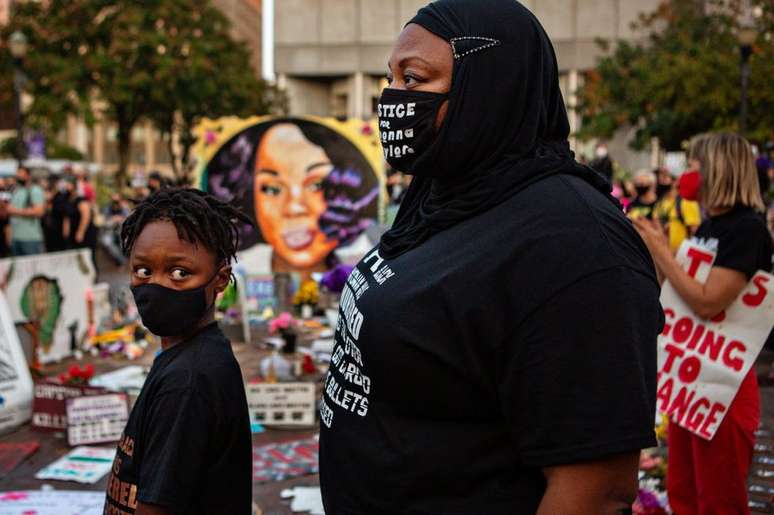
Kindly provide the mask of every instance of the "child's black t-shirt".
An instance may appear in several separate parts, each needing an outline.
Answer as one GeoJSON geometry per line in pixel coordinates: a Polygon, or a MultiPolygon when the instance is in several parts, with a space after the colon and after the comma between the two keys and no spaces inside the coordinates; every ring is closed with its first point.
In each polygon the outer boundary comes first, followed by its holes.
{"type": "Polygon", "coordinates": [[[241,372],[228,341],[214,322],[188,340],[165,351],[156,358],[126,425],[108,483],[104,514],[134,514],[139,502],[158,505],[174,513],[249,515],[252,503],[252,449],[248,410],[241,372]]]}

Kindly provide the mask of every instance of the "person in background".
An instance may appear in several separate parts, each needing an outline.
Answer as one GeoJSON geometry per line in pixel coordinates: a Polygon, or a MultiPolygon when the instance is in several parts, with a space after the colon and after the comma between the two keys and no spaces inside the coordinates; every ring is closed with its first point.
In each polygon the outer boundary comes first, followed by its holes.
{"type": "MultiPolygon", "coordinates": [[[[772,241],[760,215],[763,208],[751,147],[744,138],[730,132],[696,136],[689,145],[689,161],[697,165],[702,178],[700,201],[709,217],[697,230],[694,241],[716,252],[716,258],[706,282],[702,284],[691,277],[676,260],[658,222],[642,218],[635,219],[634,224],[648,247],[662,277],[668,280],[681,297],[700,318],[710,319],[722,312],[736,299],[758,269],[768,271],[771,265],[772,241]]],[[[675,513],[682,515],[748,514],[746,485],[760,414],[758,386],[754,366],[744,379],[725,417],[711,441],[706,441],[673,423],[669,428],[669,471],[667,485],[670,504],[675,513]]]]}
{"type": "Polygon", "coordinates": [[[38,185],[33,184],[30,170],[22,166],[17,169],[16,176],[16,186],[13,191],[10,204],[7,209],[7,213],[10,217],[11,237],[11,251],[14,256],[22,256],[43,253],[45,249],[41,220],[45,213],[45,193],[38,185]]]}
{"type": "Polygon", "coordinates": [[[11,253],[10,236],[10,230],[9,219],[7,211],[11,198],[11,194],[8,190],[8,181],[4,178],[0,177],[0,258],[8,257],[11,253]]]}
{"type": "Polygon", "coordinates": [[[167,182],[161,174],[157,171],[154,171],[149,174],[147,183],[147,187],[151,194],[152,194],[167,186],[167,182]]]}
{"type": "Polygon", "coordinates": [[[121,266],[126,263],[126,258],[120,248],[120,227],[129,214],[130,209],[119,193],[112,193],[111,200],[103,209],[102,213],[104,221],[101,228],[100,243],[117,265],[121,266]]]}
{"type": "Polygon", "coordinates": [[[589,164],[589,166],[604,177],[611,183],[613,180],[614,170],[612,162],[609,155],[607,144],[601,143],[597,145],[595,152],[595,157],[589,164]]]}
{"type": "Polygon", "coordinates": [[[94,220],[94,214],[92,204],[79,191],[76,178],[68,177],[63,181],[68,194],[66,209],[66,215],[63,222],[63,236],[70,249],[88,248],[91,252],[92,261],[96,270],[96,254],[97,232],[94,220]]]}
{"type": "Polygon", "coordinates": [[[654,209],[658,199],[656,191],[656,176],[652,171],[645,169],[635,172],[634,181],[634,188],[637,195],[627,208],[627,215],[632,219],[643,217],[649,219],[653,217],[654,209]]]}
{"type": "Polygon", "coordinates": [[[669,246],[673,253],[677,251],[684,240],[694,235],[702,220],[700,204],[696,201],[696,191],[687,194],[694,196],[687,198],[681,194],[691,190],[690,183],[695,181],[695,173],[687,172],[681,176],[680,180],[672,183],[668,192],[657,202],[654,212],[654,216],[664,228],[668,236],[669,246]]]}
{"type": "Polygon", "coordinates": [[[63,225],[64,221],[67,216],[67,208],[69,201],[69,197],[63,177],[56,175],[51,175],[48,182],[49,186],[46,192],[46,213],[42,221],[47,252],[54,252],[66,250],[68,248],[68,244],[63,235],[63,225]]]}
{"type": "Polygon", "coordinates": [[[660,200],[666,196],[671,194],[673,190],[673,186],[675,181],[667,168],[658,168],[653,171],[657,179],[656,192],[657,198],[660,200]]]}
{"type": "Polygon", "coordinates": [[[73,173],[77,180],[77,187],[78,195],[83,198],[88,202],[95,206],[96,202],[96,193],[95,189],[91,183],[89,175],[87,170],[83,168],[76,168],[73,173]]]}

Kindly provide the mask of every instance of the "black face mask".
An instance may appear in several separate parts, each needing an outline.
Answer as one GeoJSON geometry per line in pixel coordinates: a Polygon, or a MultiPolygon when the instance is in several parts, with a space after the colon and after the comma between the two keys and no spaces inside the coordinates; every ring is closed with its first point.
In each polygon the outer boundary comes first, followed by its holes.
{"type": "Polygon", "coordinates": [[[670,184],[663,184],[659,183],[656,189],[656,193],[658,197],[661,197],[666,194],[672,189],[672,185],[670,184]]]}
{"type": "Polygon", "coordinates": [[[414,174],[414,166],[418,159],[432,144],[436,137],[437,132],[434,125],[441,105],[448,98],[448,94],[401,90],[388,88],[383,90],[378,107],[379,126],[385,159],[392,168],[407,174],[414,174]]]}
{"type": "Polygon", "coordinates": [[[638,196],[643,196],[648,193],[649,189],[650,191],[650,186],[645,186],[637,185],[636,187],[635,185],[635,190],[638,196]]]}
{"type": "Polygon", "coordinates": [[[211,307],[207,302],[206,289],[217,276],[217,274],[204,285],[198,288],[186,290],[175,290],[156,284],[145,284],[131,288],[132,293],[144,326],[155,335],[163,337],[178,336],[183,336],[192,332],[211,307]]]}

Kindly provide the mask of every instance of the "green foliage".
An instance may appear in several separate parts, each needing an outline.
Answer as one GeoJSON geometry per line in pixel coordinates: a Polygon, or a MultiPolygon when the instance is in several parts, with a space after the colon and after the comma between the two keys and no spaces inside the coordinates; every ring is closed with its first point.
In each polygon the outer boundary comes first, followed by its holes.
{"type": "MultiPolygon", "coordinates": [[[[266,84],[258,80],[250,66],[248,49],[230,37],[228,19],[207,0],[50,0],[46,2],[17,2],[11,23],[3,31],[3,46],[12,30],[22,29],[30,40],[30,53],[24,65],[30,80],[28,89],[35,100],[26,118],[30,125],[54,134],[63,127],[69,114],[81,115],[90,123],[100,114],[116,123],[119,152],[119,176],[124,177],[128,163],[132,128],[142,119],[152,119],[164,133],[178,128],[183,134],[183,144],[190,148],[190,128],[202,116],[256,114],[269,111],[278,101],[266,84]]],[[[11,63],[5,51],[0,58],[0,102],[2,102],[11,63]]]]}
{"type": "MultiPolygon", "coordinates": [[[[641,34],[647,34],[647,39],[641,43],[619,42],[610,56],[600,59],[595,69],[586,73],[583,87],[578,92],[578,103],[582,118],[582,128],[577,135],[583,139],[594,137],[609,138],[621,127],[630,126],[637,128],[632,147],[642,149],[654,136],[669,150],[676,150],[693,135],[710,130],[737,130],[740,100],[740,68],[739,45],[736,37],[737,19],[735,9],[738,3],[733,0],[682,0],[678,2],[664,2],[655,12],[641,16],[634,28],[641,34]]],[[[763,0],[763,15],[758,21],[762,33],[757,42],[750,63],[752,73],[749,90],[748,137],[760,140],[771,138],[774,125],[774,85],[770,78],[774,72],[774,43],[771,39],[774,22],[774,0],[763,0]]]]}

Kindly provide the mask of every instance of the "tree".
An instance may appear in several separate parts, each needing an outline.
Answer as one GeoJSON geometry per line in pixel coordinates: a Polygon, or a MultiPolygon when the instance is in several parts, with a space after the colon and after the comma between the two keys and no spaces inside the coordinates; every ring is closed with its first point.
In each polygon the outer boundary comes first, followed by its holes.
{"type": "Polygon", "coordinates": [[[181,178],[190,170],[190,150],[195,141],[192,130],[202,117],[214,118],[226,115],[246,116],[264,114],[283,109],[283,98],[275,88],[258,79],[250,64],[249,52],[245,46],[229,37],[229,20],[218,10],[210,5],[203,5],[199,10],[193,10],[187,0],[168,0],[160,10],[160,18],[166,26],[169,37],[163,54],[159,59],[157,87],[152,91],[153,106],[150,117],[165,137],[175,173],[181,178]],[[177,155],[171,138],[174,133],[178,133],[181,152],[177,155]]]}
{"type": "MultiPolygon", "coordinates": [[[[735,0],[681,0],[662,3],[655,12],[641,15],[634,28],[648,36],[643,43],[619,42],[610,55],[600,59],[596,68],[586,73],[584,84],[578,92],[578,104],[582,117],[582,127],[577,135],[583,139],[593,137],[610,138],[617,129],[628,126],[637,128],[631,146],[641,150],[655,136],[667,150],[678,150],[692,135],[710,130],[737,130],[740,96],[740,69],[739,46],[736,36],[739,2],[735,0]]],[[[755,139],[770,138],[774,124],[774,111],[764,106],[773,106],[774,84],[769,79],[774,71],[774,48],[771,35],[774,0],[764,0],[758,21],[765,34],[758,38],[751,61],[749,136],[755,139]]],[[[608,50],[611,43],[600,40],[601,48],[608,50]]]]}
{"type": "Polygon", "coordinates": [[[29,116],[32,121],[55,132],[62,127],[69,114],[79,114],[90,124],[98,112],[116,123],[119,160],[117,180],[123,181],[128,167],[132,130],[141,119],[152,119],[163,132],[171,134],[180,121],[184,149],[190,149],[190,128],[200,116],[264,112],[268,110],[266,86],[255,78],[246,48],[232,40],[228,33],[228,20],[206,0],[49,0],[49,2],[22,2],[15,11],[9,31],[21,28],[29,36],[32,49],[28,72],[34,101],[29,116]]]}

